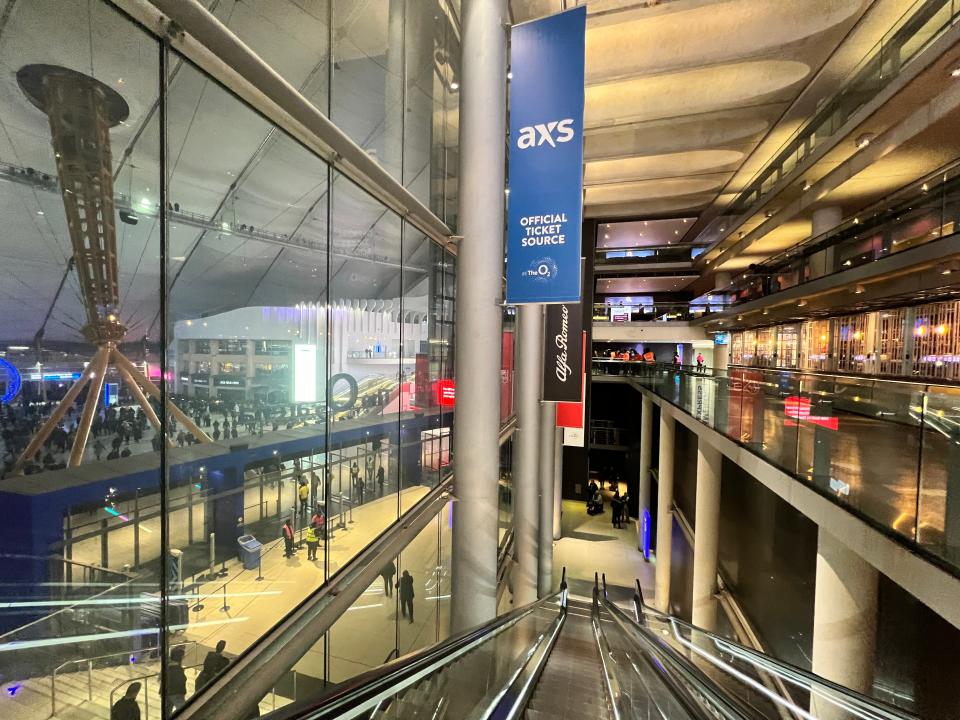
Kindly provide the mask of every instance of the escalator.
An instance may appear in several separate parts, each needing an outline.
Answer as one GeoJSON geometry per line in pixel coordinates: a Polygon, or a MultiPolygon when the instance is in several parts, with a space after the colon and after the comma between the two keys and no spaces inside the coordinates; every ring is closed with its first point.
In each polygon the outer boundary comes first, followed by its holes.
{"type": "Polygon", "coordinates": [[[476,720],[525,718],[529,720],[708,720],[812,720],[909,720],[911,715],[664,614],[645,605],[638,588],[631,605],[623,607],[608,599],[604,581],[597,577],[592,603],[568,597],[565,580],[557,593],[448,640],[365,673],[335,687],[317,700],[293,703],[267,716],[273,720],[374,719],[476,720]]]}

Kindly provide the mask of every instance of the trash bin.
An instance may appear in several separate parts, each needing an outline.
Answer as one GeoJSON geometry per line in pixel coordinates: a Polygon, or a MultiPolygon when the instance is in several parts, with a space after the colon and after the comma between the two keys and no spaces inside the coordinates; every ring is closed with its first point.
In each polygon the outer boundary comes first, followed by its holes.
{"type": "Polygon", "coordinates": [[[259,565],[262,544],[252,535],[243,535],[238,538],[238,542],[240,549],[240,555],[244,568],[248,570],[257,569],[259,565]]]}

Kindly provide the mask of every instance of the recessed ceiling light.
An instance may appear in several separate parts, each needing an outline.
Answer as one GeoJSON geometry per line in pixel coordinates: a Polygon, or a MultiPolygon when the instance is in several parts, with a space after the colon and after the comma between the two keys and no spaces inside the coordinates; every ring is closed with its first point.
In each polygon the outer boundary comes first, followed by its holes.
{"type": "Polygon", "coordinates": [[[37,215],[43,216],[45,212],[37,210],[37,215]]]}
{"type": "Polygon", "coordinates": [[[457,81],[453,81],[450,85],[451,90],[458,90],[459,88],[459,84],[457,81]]]}
{"type": "Polygon", "coordinates": [[[960,67],[956,67],[950,71],[950,75],[955,78],[960,78],[960,67]]]}
{"type": "Polygon", "coordinates": [[[507,75],[507,79],[510,80],[513,78],[512,71],[508,71],[507,75]]]}
{"type": "Polygon", "coordinates": [[[855,145],[858,149],[862,149],[868,146],[874,137],[875,137],[873,133],[864,133],[856,138],[855,145]]]}

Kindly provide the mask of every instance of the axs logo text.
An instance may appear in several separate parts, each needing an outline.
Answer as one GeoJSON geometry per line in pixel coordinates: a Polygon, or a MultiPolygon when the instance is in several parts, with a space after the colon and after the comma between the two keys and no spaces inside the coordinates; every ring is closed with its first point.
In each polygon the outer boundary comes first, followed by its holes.
{"type": "Polygon", "coordinates": [[[563,120],[537,124],[521,128],[517,144],[518,149],[525,149],[546,144],[556,148],[556,143],[565,143],[574,138],[573,121],[571,117],[563,120]]]}

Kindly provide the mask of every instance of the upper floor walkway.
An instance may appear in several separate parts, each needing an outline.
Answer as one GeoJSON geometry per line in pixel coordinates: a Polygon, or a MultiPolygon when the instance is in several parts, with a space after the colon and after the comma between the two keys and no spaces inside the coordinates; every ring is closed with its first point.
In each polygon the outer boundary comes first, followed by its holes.
{"type": "Polygon", "coordinates": [[[747,368],[708,370],[624,361],[593,360],[593,382],[628,383],[706,441],[820,526],[827,526],[867,560],[954,624],[960,624],[960,612],[955,601],[960,588],[960,388],[845,376],[747,368]]]}

